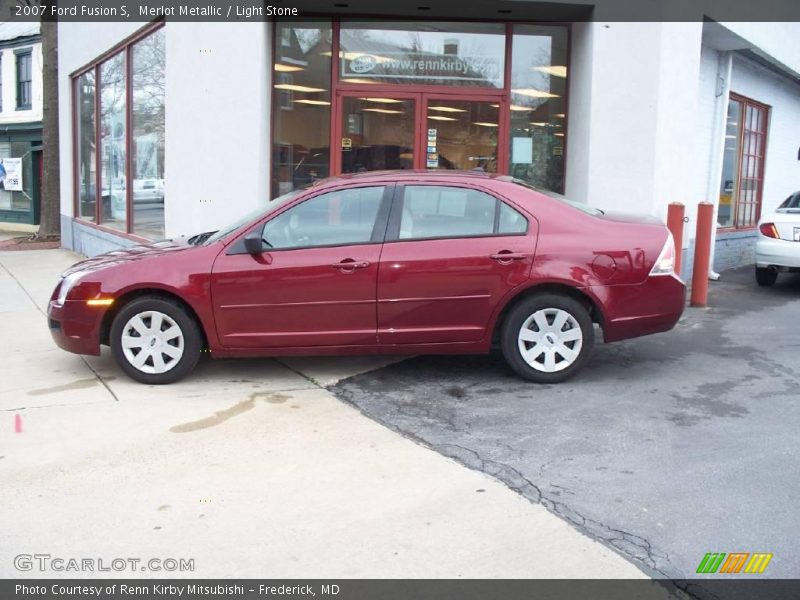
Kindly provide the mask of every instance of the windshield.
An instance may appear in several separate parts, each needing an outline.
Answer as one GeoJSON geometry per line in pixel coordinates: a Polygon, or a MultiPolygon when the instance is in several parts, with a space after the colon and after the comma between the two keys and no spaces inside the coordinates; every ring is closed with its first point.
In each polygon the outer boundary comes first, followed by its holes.
{"type": "Polygon", "coordinates": [[[561,194],[548,190],[535,187],[521,180],[512,177],[511,181],[516,184],[526,188],[545,195],[559,201],[588,214],[596,216],[605,214],[603,210],[578,202],[570,200],[561,194]]]}
{"type": "Polygon", "coordinates": [[[306,188],[299,188],[269,201],[266,207],[261,207],[245,215],[236,221],[211,234],[204,240],[204,245],[209,245],[226,237],[244,225],[257,219],[268,211],[291,200],[301,193],[306,188]]]}

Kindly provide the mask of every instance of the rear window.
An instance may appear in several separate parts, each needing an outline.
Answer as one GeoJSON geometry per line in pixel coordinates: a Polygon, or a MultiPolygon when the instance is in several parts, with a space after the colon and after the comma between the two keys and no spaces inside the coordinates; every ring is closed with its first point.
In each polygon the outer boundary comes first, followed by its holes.
{"type": "Polygon", "coordinates": [[[537,188],[521,180],[514,178],[509,179],[515,184],[536,192],[543,194],[588,214],[596,216],[605,214],[603,210],[578,202],[570,200],[561,194],[548,190],[537,188]]]}
{"type": "Polygon", "coordinates": [[[791,196],[784,201],[779,207],[779,209],[800,209],[800,192],[797,192],[791,196]]]}

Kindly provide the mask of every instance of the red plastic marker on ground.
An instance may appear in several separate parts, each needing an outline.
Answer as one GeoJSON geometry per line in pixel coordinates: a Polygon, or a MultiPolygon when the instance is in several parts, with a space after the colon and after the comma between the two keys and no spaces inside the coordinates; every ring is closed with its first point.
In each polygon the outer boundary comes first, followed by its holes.
{"type": "Polygon", "coordinates": [[[15,433],[22,433],[22,419],[21,415],[17,414],[16,416],[15,414],[15,433]]]}

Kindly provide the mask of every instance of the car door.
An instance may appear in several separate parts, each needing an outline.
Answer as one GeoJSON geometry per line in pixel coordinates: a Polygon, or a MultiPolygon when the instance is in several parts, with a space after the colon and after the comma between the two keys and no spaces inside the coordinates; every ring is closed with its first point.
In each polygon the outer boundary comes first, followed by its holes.
{"type": "Polygon", "coordinates": [[[283,348],[368,345],[376,343],[376,285],[379,260],[393,186],[373,185],[343,188],[319,194],[292,206],[260,225],[263,253],[251,254],[244,251],[243,237],[217,258],[213,267],[211,289],[216,326],[222,345],[231,348],[283,348]]]}
{"type": "Polygon", "coordinates": [[[462,185],[398,185],[378,274],[378,338],[380,344],[413,344],[478,341],[484,338],[490,318],[499,301],[511,290],[526,281],[532,266],[536,240],[536,223],[509,204],[482,190],[462,185]]]}

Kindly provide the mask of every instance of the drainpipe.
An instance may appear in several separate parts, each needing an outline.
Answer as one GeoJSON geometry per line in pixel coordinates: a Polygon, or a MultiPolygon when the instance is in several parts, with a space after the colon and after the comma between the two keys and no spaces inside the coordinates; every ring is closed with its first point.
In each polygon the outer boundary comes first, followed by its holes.
{"type": "MultiPolygon", "coordinates": [[[[714,115],[712,129],[710,166],[706,194],[707,200],[714,205],[713,223],[716,223],[719,205],[719,189],[722,172],[728,104],[733,53],[729,51],[719,52],[716,78],[714,115]]],[[[713,270],[716,241],[716,225],[712,231],[712,241],[708,275],[710,280],[718,280],[721,276],[713,270]]]]}

